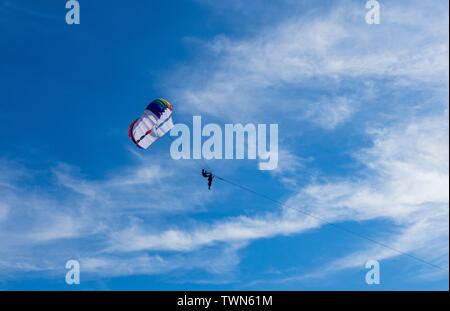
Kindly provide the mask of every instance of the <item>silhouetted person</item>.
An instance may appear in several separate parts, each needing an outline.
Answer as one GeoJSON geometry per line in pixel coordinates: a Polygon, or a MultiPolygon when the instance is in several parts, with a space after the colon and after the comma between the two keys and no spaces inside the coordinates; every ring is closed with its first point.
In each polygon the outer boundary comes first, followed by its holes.
{"type": "Polygon", "coordinates": [[[205,179],[206,177],[208,181],[208,188],[210,191],[212,183],[213,179],[213,175],[212,173],[207,171],[204,169],[202,169],[202,175],[205,179]]]}

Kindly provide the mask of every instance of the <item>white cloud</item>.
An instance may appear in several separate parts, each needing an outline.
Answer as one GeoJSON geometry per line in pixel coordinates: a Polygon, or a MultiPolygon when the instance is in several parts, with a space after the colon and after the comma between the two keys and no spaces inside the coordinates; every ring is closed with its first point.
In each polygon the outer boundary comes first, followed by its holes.
{"type": "Polygon", "coordinates": [[[383,5],[383,23],[374,27],[364,23],[364,7],[353,2],[333,9],[325,15],[305,15],[296,19],[291,18],[275,26],[271,25],[250,38],[236,39],[220,36],[204,45],[211,50],[210,58],[205,57],[193,67],[183,68],[178,74],[171,72],[168,84],[174,100],[183,104],[183,109],[230,119],[256,119],[262,116],[274,118],[283,112],[291,117],[309,115],[317,125],[330,129],[348,120],[359,106],[362,94],[369,91],[361,81],[377,81],[382,89],[392,88],[396,85],[444,86],[448,84],[448,26],[447,3],[444,1],[428,5],[417,2],[391,3],[383,5]],[[312,113],[310,105],[304,105],[305,94],[327,92],[336,97],[323,101],[317,100],[312,113]],[[352,86],[344,92],[340,88],[347,79],[352,86]]]}
{"type": "Polygon", "coordinates": [[[329,130],[333,130],[339,125],[344,123],[351,118],[355,108],[356,104],[352,103],[350,99],[346,97],[335,97],[337,98],[326,99],[322,99],[321,101],[309,104],[309,107],[305,107],[305,114],[300,119],[310,119],[314,123],[323,128],[329,130]]]}
{"type": "Polygon", "coordinates": [[[232,218],[210,225],[201,225],[191,231],[187,231],[171,229],[157,234],[149,234],[139,228],[133,227],[124,231],[115,233],[111,240],[112,244],[108,251],[119,251],[123,252],[149,250],[190,251],[217,243],[223,242],[231,244],[246,242],[251,240],[283,234],[290,234],[300,232],[315,227],[318,223],[313,219],[309,219],[305,221],[300,221],[296,218],[284,217],[280,217],[277,215],[268,214],[257,218],[241,217],[232,218]]]}
{"type": "MultiPolygon", "coordinates": [[[[422,252],[426,249],[435,248],[435,255],[439,251],[440,258],[448,256],[448,247],[442,249],[442,240],[448,240],[448,206],[449,202],[448,147],[448,123],[445,117],[437,117],[418,120],[374,134],[374,146],[358,154],[358,158],[370,168],[365,177],[349,181],[339,181],[332,183],[311,185],[304,188],[296,195],[287,200],[285,207],[280,214],[269,214],[252,218],[246,217],[231,218],[209,225],[198,225],[192,230],[184,230],[170,229],[157,234],[148,233],[140,228],[134,227],[114,234],[110,251],[119,251],[123,252],[145,250],[190,251],[217,243],[240,243],[262,238],[299,233],[329,223],[353,220],[359,221],[383,218],[391,221],[401,234],[387,237],[383,235],[373,238],[404,252],[422,252]],[[309,217],[298,211],[300,209],[318,217],[309,217]]],[[[369,259],[374,257],[380,259],[400,255],[400,253],[377,246],[371,251],[360,256],[352,256],[352,261],[344,260],[333,266],[338,267],[348,267],[360,262],[357,258],[364,256],[369,259]]],[[[426,256],[430,260],[434,259],[426,256]]]]}
{"type": "MultiPolygon", "coordinates": [[[[416,117],[406,120],[402,115],[396,116],[399,124],[369,131],[373,146],[354,154],[365,167],[358,176],[307,185],[285,202],[288,207],[270,213],[216,219],[210,223],[166,221],[163,215],[194,212],[202,209],[214,196],[205,197],[198,189],[196,181],[186,174],[182,163],[167,162],[161,159],[149,165],[144,157],[134,166],[97,179],[83,176],[73,167],[62,164],[40,175],[48,184],[44,189],[33,185],[33,174],[27,169],[13,162],[0,162],[0,235],[5,238],[0,241],[1,270],[40,270],[57,269],[58,263],[78,253],[90,272],[105,275],[153,273],[186,267],[222,272],[239,263],[237,250],[253,240],[300,233],[324,225],[324,220],[306,216],[295,209],[302,209],[333,222],[384,219],[393,223],[393,233],[374,238],[403,251],[414,253],[443,265],[448,257],[448,206],[449,202],[448,147],[448,112],[443,116],[430,108],[430,117],[416,117]],[[214,266],[205,266],[205,252],[210,247],[218,249],[214,266]],[[148,251],[167,251],[175,257],[148,255],[148,251]],[[89,240],[89,249],[79,247],[85,238],[89,240]],[[180,193],[189,193],[189,198],[182,197],[180,193]]],[[[180,109],[194,110],[225,118],[270,117],[274,106],[280,122],[305,119],[329,132],[351,119],[362,106],[360,102],[376,96],[379,86],[389,91],[408,92],[413,86],[433,97],[438,91],[448,93],[448,2],[439,2],[433,8],[415,1],[414,5],[386,4],[381,25],[376,28],[364,24],[363,11],[357,6],[335,8],[325,16],[311,16],[288,20],[275,27],[266,28],[250,39],[234,39],[220,36],[208,44],[213,60],[205,58],[202,63],[170,75],[176,85],[182,79],[184,86],[175,88],[174,101],[185,103],[180,109]],[[351,90],[341,91],[346,79],[350,80],[351,90]]],[[[377,247],[341,258],[332,264],[334,271],[357,266],[366,258],[389,258],[399,254],[377,247]]],[[[289,147],[280,151],[280,175],[297,174],[302,168],[302,160],[289,147]]],[[[295,180],[289,185],[296,186],[295,180]]]]}
{"type": "Polygon", "coordinates": [[[310,158],[302,158],[298,156],[290,150],[286,149],[279,149],[278,155],[279,159],[278,167],[274,170],[269,172],[274,176],[288,188],[293,189],[297,189],[297,183],[299,179],[299,173],[302,177],[305,170],[305,166],[313,160],[310,158]]]}

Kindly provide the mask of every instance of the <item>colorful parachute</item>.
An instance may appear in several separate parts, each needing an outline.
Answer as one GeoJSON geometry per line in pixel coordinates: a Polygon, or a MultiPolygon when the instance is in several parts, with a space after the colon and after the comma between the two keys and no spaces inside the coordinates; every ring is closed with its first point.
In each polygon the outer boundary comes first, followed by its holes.
{"type": "Polygon", "coordinates": [[[141,117],[131,123],[128,134],[132,141],[140,148],[146,149],[174,127],[172,119],[172,105],[167,101],[161,98],[152,101],[147,107],[141,117]]]}

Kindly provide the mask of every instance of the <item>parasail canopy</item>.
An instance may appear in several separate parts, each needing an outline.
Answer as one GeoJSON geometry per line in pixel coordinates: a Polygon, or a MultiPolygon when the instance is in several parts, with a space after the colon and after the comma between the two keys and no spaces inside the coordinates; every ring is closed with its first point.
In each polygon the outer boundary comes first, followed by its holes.
{"type": "Polygon", "coordinates": [[[174,126],[172,119],[172,105],[164,99],[160,98],[152,101],[146,108],[142,116],[131,123],[128,134],[132,141],[139,147],[143,149],[146,149],[164,135],[171,130],[174,126]]]}

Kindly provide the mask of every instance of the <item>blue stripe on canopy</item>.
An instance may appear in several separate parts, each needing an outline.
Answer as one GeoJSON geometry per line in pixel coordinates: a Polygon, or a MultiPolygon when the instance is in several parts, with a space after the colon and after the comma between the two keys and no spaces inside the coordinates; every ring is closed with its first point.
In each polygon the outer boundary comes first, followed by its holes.
{"type": "Polygon", "coordinates": [[[156,99],[157,100],[154,100],[148,105],[146,109],[150,111],[155,114],[159,119],[161,116],[167,108],[160,100],[156,99]]]}

